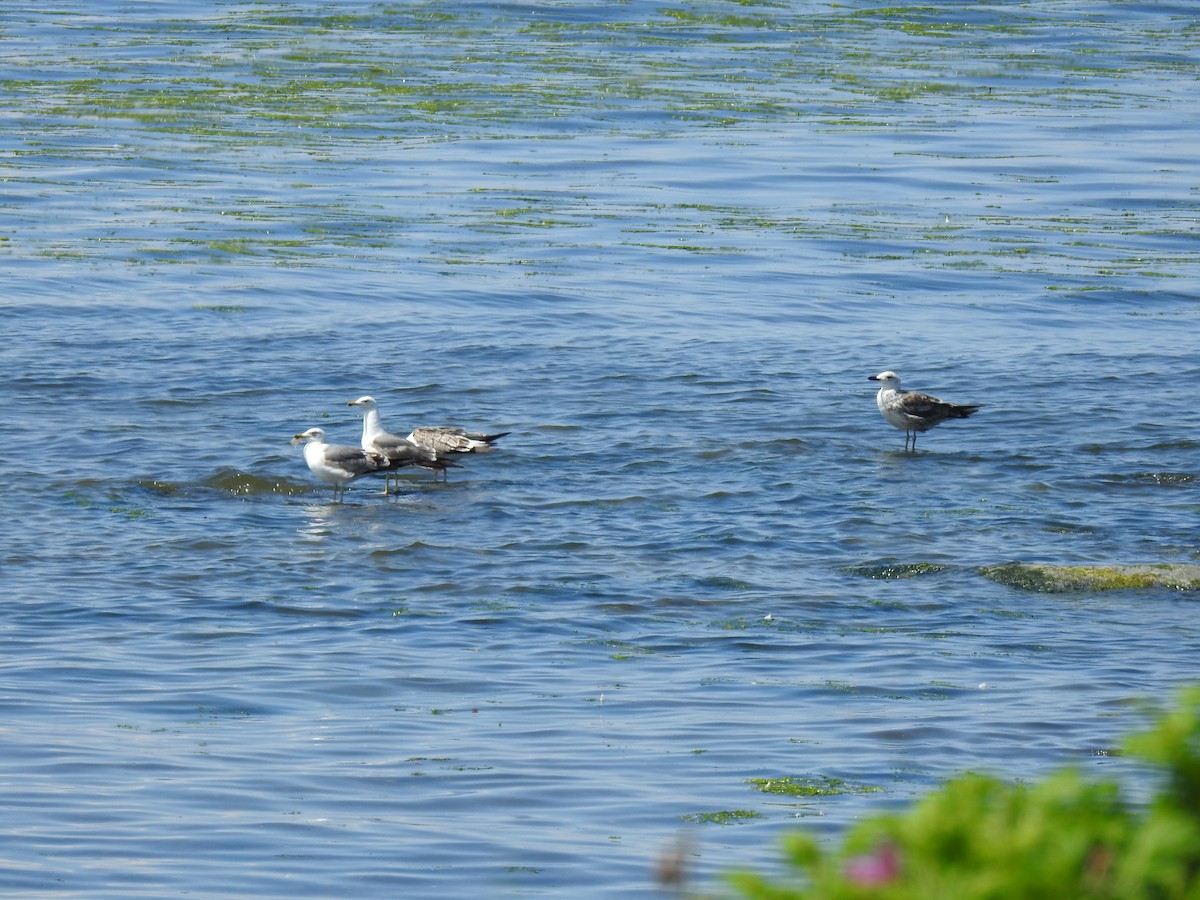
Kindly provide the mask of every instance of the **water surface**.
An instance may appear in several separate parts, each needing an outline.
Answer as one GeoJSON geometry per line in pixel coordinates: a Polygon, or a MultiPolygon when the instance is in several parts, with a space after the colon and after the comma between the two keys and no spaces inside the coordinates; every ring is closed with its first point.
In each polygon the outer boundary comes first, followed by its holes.
{"type": "Polygon", "coordinates": [[[1070,764],[1145,796],[1151,778],[1113,753],[1153,703],[1194,679],[1200,639],[1190,595],[1160,591],[1038,596],[985,580],[977,567],[1015,559],[1067,564],[1196,562],[1200,424],[1187,387],[1197,378],[1196,30],[1190,6],[893,7],[703,2],[688,5],[476,4],[84,4],[1,14],[3,100],[0,395],[9,435],[3,557],[0,887],[11,896],[354,896],[655,895],[654,864],[681,839],[693,888],[718,891],[721,871],[778,866],[778,839],[798,826],[831,841],[861,817],[892,810],[968,769],[1028,780],[1070,764]],[[413,474],[393,498],[360,481],[340,504],[310,476],[288,438],[313,424],[352,444],[361,427],[347,401],[372,393],[392,431],[439,420],[512,433],[493,455],[468,461],[443,485],[413,474]],[[891,367],[911,386],[985,409],[922,437],[915,455],[877,414],[867,376],[891,367]],[[761,791],[752,778],[841,783],[841,793],[803,799],[761,791]]]}

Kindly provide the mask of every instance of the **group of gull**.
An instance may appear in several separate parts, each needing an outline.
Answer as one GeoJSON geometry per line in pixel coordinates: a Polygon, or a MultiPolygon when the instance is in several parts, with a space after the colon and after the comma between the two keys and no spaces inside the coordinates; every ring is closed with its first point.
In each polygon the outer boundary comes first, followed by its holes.
{"type": "Polygon", "coordinates": [[[423,426],[415,428],[405,437],[390,433],[383,428],[376,400],[367,395],[347,403],[363,410],[363,429],[360,447],[327,443],[325,430],[313,427],[293,437],[293,445],[304,442],[304,456],[309,469],[319,479],[334,486],[335,499],[341,496],[347,483],[369,475],[382,475],[385,480],[384,494],[389,493],[391,481],[399,469],[418,467],[433,470],[435,481],[440,473],[445,481],[447,469],[459,467],[456,457],[490,450],[494,442],[509,433],[486,434],[470,432],[455,426],[423,426]]]}
{"type": "MultiPolygon", "coordinates": [[[[386,495],[396,471],[410,466],[432,469],[436,481],[440,472],[445,481],[447,468],[459,467],[454,458],[467,454],[487,452],[494,442],[509,433],[487,434],[472,432],[453,426],[427,426],[414,428],[406,438],[387,432],[381,423],[377,402],[369,395],[347,403],[361,408],[363,415],[361,447],[327,444],[325,431],[315,427],[293,437],[293,444],[305,442],[304,455],[309,468],[315,476],[334,486],[335,499],[342,494],[347,483],[368,475],[384,475],[386,495]]],[[[876,398],[877,407],[885,420],[905,433],[905,451],[916,451],[916,434],[928,431],[946,420],[969,417],[981,407],[947,402],[927,394],[901,388],[899,376],[890,370],[868,377],[880,385],[876,398]]]]}

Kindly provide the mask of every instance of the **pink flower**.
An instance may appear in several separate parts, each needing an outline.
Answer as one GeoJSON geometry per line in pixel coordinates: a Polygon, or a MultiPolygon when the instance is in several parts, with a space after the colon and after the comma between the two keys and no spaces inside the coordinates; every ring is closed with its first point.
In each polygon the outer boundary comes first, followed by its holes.
{"type": "Polygon", "coordinates": [[[851,883],[862,886],[882,886],[896,879],[900,874],[901,863],[899,851],[894,845],[889,843],[881,846],[870,854],[851,858],[846,862],[845,871],[846,877],[851,883]]]}

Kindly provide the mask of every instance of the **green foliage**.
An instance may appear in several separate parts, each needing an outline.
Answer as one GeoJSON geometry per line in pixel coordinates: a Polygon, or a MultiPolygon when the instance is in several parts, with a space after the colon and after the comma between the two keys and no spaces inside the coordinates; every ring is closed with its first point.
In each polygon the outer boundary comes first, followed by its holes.
{"type": "Polygon", "coordinates": [[[798,877],[781,884],[747,872],[731,878],[740,895],[753,900],[925,900],[944,897],[959,900],[1060,900],[1169,900],[1200,897],[1200,687],[1183,693],[1178,709],[1161,717],[1153,730],[1128,740],[1128,751],[1162,768],[1165,777],[1157,797],[1146,809],[1134,809],[1122,799],[1116,783],[1088,781],[1071,769],[1033,785],[1020,786],[982,775],[961,776],[919,802],[905,814],[870,819],[850,832],[839,850],[826,852],[805,834],[794,835],[787,843],[788,860],[798,877]]]}

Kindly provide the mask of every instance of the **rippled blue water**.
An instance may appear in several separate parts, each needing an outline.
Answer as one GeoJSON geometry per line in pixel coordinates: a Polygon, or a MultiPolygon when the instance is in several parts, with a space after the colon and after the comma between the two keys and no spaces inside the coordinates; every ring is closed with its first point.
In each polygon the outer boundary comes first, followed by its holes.
{"type": "Polygon", "coordinates": [[[655,862],[681,839],[693,888],[716,889],[721,871],[777,865],[779,837],[800,826],[832,839],[860,817],[896,808],[966,769],[1026,780],[1070,763],[1145,791],[1148,776],[1111,754],[1150,702],[1195,679],[1200,638],[1192,596],[1161,591],[1039,596],[986,581],[976,567],[1015,559],[1056,563],[1196,562],[1200,437],[1191,388],[1197,377],[1196,30],[1189,5],[922,8],[903,18],[865,6],[700,4],[334,6],[308,1],[281,6],[142,3],[0,12],[4,119],[0,400],[7,429],[0,676],[0,890],[17,897],[653,895],[655,862]],[[336,504],[288,439],[313,424],[352,444],[361,425],[347,401],[374,394],[390,429],[444,420],[513,434],[442,484],[413,474],[393,498],[360,481],[336,504]],[[911,386],[985,409],[923,436],[915,456],[877,413],[868,376],[891,367],[911,386]],[[849,791],[803,802],[757,790],[750,778],[842,778],[849,791]],[[887,560],[932,570],[913,578],[871,578],[887,560]]]}

